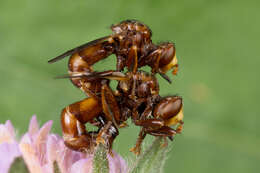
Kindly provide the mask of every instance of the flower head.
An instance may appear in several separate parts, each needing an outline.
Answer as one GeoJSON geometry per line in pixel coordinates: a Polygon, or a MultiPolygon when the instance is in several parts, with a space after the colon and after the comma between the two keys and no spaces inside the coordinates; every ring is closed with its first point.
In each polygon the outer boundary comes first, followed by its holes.
{"type": "MultiPolygon", "coordinates": [[[[66,147],[62,138],[55,134],[50,134],[51,127],[52,125],[52,121],[49,121],[40,128],[38,124],[36,116],[33,116],[30,122],[28,132],[23,135],[20,141],[19,146],[15,139],[14,129],[10,121],[0,125],[0,155],[5,157],[0,157],[0,172],[7,173],[10,166],[14,159],[19,156],[22,156],[27,166],[28,170],[32,173],[52,173],[58,168],[60,173],[92,173],[93,163],[93,155],[88,154],[74,151],[66,147]]],[[[125,161],[117,154],[113,152],[113,158],[109,155],[107,156],[109,164],[109,173],[124,173],[128,170],[125,161]]]]}

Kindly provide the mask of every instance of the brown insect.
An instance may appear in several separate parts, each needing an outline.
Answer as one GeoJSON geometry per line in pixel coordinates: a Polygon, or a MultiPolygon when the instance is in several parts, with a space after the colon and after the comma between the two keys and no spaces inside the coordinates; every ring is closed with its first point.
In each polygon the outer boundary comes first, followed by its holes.
{"type": "MultiPolygon", "coordinates": [[[[69,64],[69,74],[75,74],[83,72],[93,72],[92,65],[101,60],[107,57],[112,54],[116,54],[117,60],[116,71],[122,71],[126,66],[128,70],[129,71],[137,72],[138,67],[149,65],[152,69],[152,73],[157,73],[157,72],[169,82],[170,80],[166,73],[168,70],[173,69],[173,74],[177,73],[178,66],[177,61],[175,47],[173,43],[164,42],[158,45],[153,44],[151,39],[152,33],[149,27],[135,20],[127,20],[117,24],[111,26],[112,34],[87,43],[75,48],[68,51],[60,55],[53,59],[48,61],[49,63],[53,63],[70,55],[69,64]]],[[[77,87],[80,87],[80,83],[76,79],[72,81],[77,87]]]]}
{"type": "MultiPolygon", "coordinates": [[[[96,145],[100,143],[100,142],[107,145],[110,151],[111,151],[112,144],[114,139],[118,134],[118,125],[121,125],[123,123],[118,105],[115,97],[113,92],[109,86],[109,78],[114,78],[124,80],[125,76],[113,71],[108,71],[104,72],[95,72],[83,74],[81,76],[77,76],[81,86],[81,88],[89,97],[83,100],[70,105],[63,109],[61,115],[61,122],[64,140],[66,145],[70,148],[76,150],[87,152],[92,152],[96,145]],[[85,125],[86,123],[90,123],[93,125],[98,127],[98,131],[89,132],[86,130],[85,125]]],[[[70,76],[72,79],[76,76],[70,76]]]]}
{"type": "Polygon", "coordinates": [[[132,20],[127,20],[111,27],[113,34],[93,41],[71,50],[49,61],[50,64],[71,54],[69,65],[69,75],[64,77],[70,78],[73,84],[89,96],[88,98],[70,105],[63,109],[61,115],[61,121],[64,140],[66,145],[72,149],[82,151],[93,151],[96,145],[101,142],[108,145],[108,148],[111,149],[113,141],[119,133],[118,128],[126,126],[125,122],[130,116],[135,124],[142,127],[136,145],[132,150],[135,154],[140,154],[140,146],[146,134],[150,134],[154,136],[160,136],[172,138],[176,133],[181,132],[183,122],[182,105],[182,98],[175,96],[171,96],[163,98],[159,97],[159,86],[154,74],[158,72],[166,79],[170,81],[165,73],[174,67],[174,74],[177,73],[177,59],[175,55],[175,46],[171,43],[163,43],[158,45],[154,45],[151,40],[151,31],[147,26],[139,22],[132,20]],[[117,57],[117,62],[116,71],[112,70],[102,72],[97,72],[93,71],[92,66],[97,62],[107,57],[114,53],[117,57]],[[98,131],[88,132],[85,128],[85,123],[90,123],[98,127],[98,131]],[[113,91],[109,85],[110,80],[119,80],[117,90],[113,91]],[[137,70],[138,68],[147,65],[152,68],[152,74],[137,70]],[[125,74],[120,72],[126,67],[130,71],[125,74]],[[169,126],[179,124],[176,131],[169,126]]]}
{"type": "MultiPolygon", "coordinates": [[[[108,145],[108,148],[111,149],[113,141],[119,133],[118,128],[127,126],[125,122],[130,116],[135,125],[142,127],[135,147],[130,150],[139,155],[141,148],[141,144],[147,133],[148,134],[155,136],[169,137],[171,139],[177,133],[181,133],[183,123],[182,102],[181,97],[176,96],[160,97],[158,83],[154,75],[141,71],[134,72],[123,73],[109,70],[111,71],[87,73],[76,77],[83,79],[89,83],[100,81],[100,93],[70,105],[63,109],[61,116],[61,120],[64,140],[66,145],[74,150],[87,151],[92,151],[97,144],[101,142],[108,145]],[[85,123],[90,123],[97,126],[99,129],[95,132],[87,132],[85,129],[85,123]],[[109,86],[109,80],[114,79],[119,81],[117,88],[114,92],[109,86]],[[179,124],[176,130],[171,128],[170,126],[179,124]]],[[[83,85],[83,90],[86,90],[86,93],[90,93],[91,87],[83,85]]],[[[69,76],[73,78],[75,76],[69,76]]]]}
{"type": "MultiPolygon", "coordinates": [[[[116,91],[116,95],[118,99],[119,107],[124,113],[122,119],[128,119],[125,116],[126,112],[130,112],[132,121],[136,125],[141,127],[138,139],[134,148],[131,149],[131,151],[138,155],[141,149],[141,144],[146,135],[149,134],[155,136],[161,136],[165,138],[167,137],[172,140],[174,135],[177,133],[181,133],[183,125],[182,97],[176,96],[160,97],[159,92],[159,86],[157,80],[154,75],[146,72],[141,71],[137,71],[137,73],[130,72],[126,73],[127,79],[129,80],[120,80],[116,91]],[[178,125],[176,130],[171,128],[172,125],[178,125]]],[[[165,145],[167,145],[167,140],[165,140],[165,145]]]]}

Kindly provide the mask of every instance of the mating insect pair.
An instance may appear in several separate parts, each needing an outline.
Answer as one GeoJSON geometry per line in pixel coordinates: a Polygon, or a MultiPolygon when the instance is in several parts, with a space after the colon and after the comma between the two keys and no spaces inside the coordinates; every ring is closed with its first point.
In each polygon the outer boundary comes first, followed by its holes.
{"type": "Polygon", "coordinates": [[[71,54],[69,65],[69,75],[64,77],[70,78],[73,84],[87,94],[89,97],[83,100],[70,105],[63,109],[61,116],[61,121],[64,139],[67,146],[75,150],[84,151],[93,151],[96,145],[101,142],[107,144],[109,149],[111,149],[113,141],[119,133],[118,128],[126,126],[125,122],[130,116],[134,124],[141,127],[138,140],[132,151],[139,155],[142,141],[148,133],[149,135],[168,137],[172,139],[175,134],[181,132],[183,122],[182,105],[182,101],[181,97],[175,96],[169,96],[163,98],[159,96],[159,86],[155,74],[158,73],[168,81],[171,82],[166,73],[168,70],[173,69],[173,74],[177,74],[177,61],[174,44],[170,43],[164,43],[157,45],[153,44],[151,38],[151,31],[146,25],[134,20],[127,20],[111,27],[113,34],[93,41],[71,50],[49,61],[50,64],[71,54]],[[116,70],[112,70],[101,72],[94,71],[92,67],[95,63],[107,57],[112,54],[116,54],[117,62],[116,70]],[[98,131],[87,132],[85,126],[86,123],[90,123],[98,127],[98,131]],[[117,90],[113,91],[109,85],[110,80],[118,80],[117,90]],[[151,73],[141,71],[137,68],[147,65],[151,67],[151,73]],[[121,72],[125,67],[129,70],[126,74],[121,72]],[[169,126],[178,124],[177,129],[173,129],[169,126]]]}

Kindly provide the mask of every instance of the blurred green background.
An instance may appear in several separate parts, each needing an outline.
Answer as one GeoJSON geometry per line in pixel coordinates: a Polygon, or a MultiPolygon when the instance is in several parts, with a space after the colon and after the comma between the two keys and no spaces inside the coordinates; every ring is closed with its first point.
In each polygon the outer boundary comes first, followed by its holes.
{"type": "MultiPolygon", "coordinates": [[[[168,41],[175,42],[180,66],[179,74],[175,77],[172,86],[160,78],[161,95],[172,95],[177,93],[184,98],[185,127],[182,135],[178,135],[173,143],[171,152],[167,161],[165,172],[212,172],[224,172],[233,173],[258,172],[260,168],[260,134],[259,125],[260,121],[259,100],[260,96],[259,87],[260,82],[259,77],[260,60],[259,56],[260,26],[259,20],[260,16],[259,9],[260,1],[226,0],[196,0],[169,1],[163,0],[133,0],[129,1],[103,0],[22,0],[16,1],[0,0],[0,71],[1,75],[0,90],[0,122],[2,123],[9,119],[13,122],[20,135],[27,130],[28,122],[32,115],[36,114],[41,124],[51,119],[54,120],[53,132],[61,134],[59,119],[61,109],[67,105],[84,98],[84,94],[74,87],[69,80],[53,80],[55,76],[67,73],[67,59],[51,65],[47,64],[48,60],[71,48],[100,37],[110,34],[110,25],[126,19],[137,19],[145,23],[153,30],[153,42],[168,41]]],[[[114,149],[125,157],[133,154],[128,151],[135,143],[139,129],[132,124],[129,128],[121,129],[119,137],[115,141],[114,149]]],[[[94,67],[98,70],[115,69],[115,56],[101,62],[94,67]]],[[[149,137],[145,140],[148,144],[153,138],[149,137]]]]}

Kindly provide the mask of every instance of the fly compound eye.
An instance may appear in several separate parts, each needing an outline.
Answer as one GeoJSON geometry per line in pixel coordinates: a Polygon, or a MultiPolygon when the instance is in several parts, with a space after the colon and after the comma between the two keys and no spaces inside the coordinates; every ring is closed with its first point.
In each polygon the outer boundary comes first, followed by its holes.
{"type": "Polygon", "coordinates": [[[177,116],[180,112],[182,108],[182,98],[180,97],[174,96],[170,96],[161,100],[156,106],[154,111],[155,117],[161,118],[167,121],[177,116]]]}
{"type": "Polygon", "coordinates": [[[165,74],[168,70],[172,69],[173,67],[177,65],[177,61],[175,48],[173,44],[171,43],[169,43],[163,50],[162,48],[161,59],[160,57],[159,68],[160,72],[165,74]]]}

